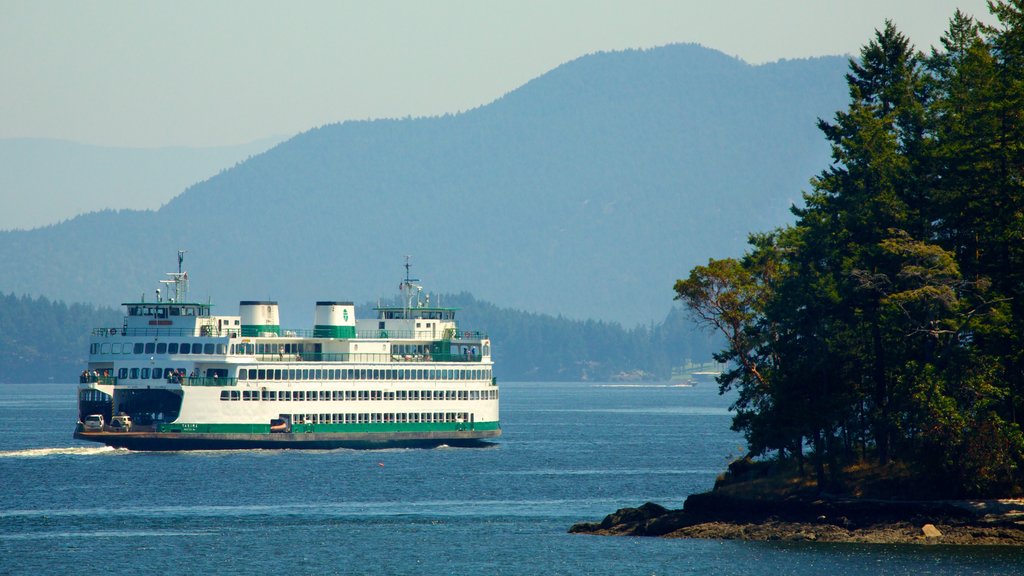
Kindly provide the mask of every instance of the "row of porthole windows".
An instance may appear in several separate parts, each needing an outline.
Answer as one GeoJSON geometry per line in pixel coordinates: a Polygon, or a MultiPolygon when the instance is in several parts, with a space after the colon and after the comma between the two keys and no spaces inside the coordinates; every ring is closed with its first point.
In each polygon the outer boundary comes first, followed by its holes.
{"type": "Polygon", "coordinates": [[[225,401],[379,401],[428,401],[489,400],[498,399],[498,389],[488,390],[403,390],[393,391],[371,390],[300,390],[296,391],[286,390],[221,390],[220,400],[225,401]]]}
{"type": "Polygon", "coordinates": [[[371,380],[399,381],[408,380],[435,380],[450,381],[473,380],[491,380],[492,374],[490,369],[371,369],[328,369],[284,368],[280,369],[240,368],[238,372],[238,380],[274,380],[278,381],[297,380],[358,380],[362,381],[371,380]]]}
{"type": "Polygon", "coordinates": [[[466,412],[453,413],[449,412],[431,413],[433,412],[419,413],[338,413],[316,414],[291,414],[291,420],[292,424],[352,424],[375,423],[461,423],[470,421],[470,414],[466,412]]]}
{"type": "Polygon", "coordinates": [[[219,343],[192,343],[158,342],[114,343],[105,342],[91,344],[90,353],[94,355],[99,354],[105,355],[110,354],[175,354],[186,355],[190,354],[221,355],[227,354],[227,344],[219,343]]]}

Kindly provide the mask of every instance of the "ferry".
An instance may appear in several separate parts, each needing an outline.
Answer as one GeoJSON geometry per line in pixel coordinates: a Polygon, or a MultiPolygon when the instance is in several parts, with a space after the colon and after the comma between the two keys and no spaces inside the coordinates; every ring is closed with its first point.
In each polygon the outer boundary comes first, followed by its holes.
{"type": "Polygon", "coordinates": [[[410,278],[407,258],[399,305],[377,305],[374,318],[356,319],[354,303],[347,301],[317,301],[311,330],[281,330],[278,302],[261,300],[240,301],[237,316],[214,316],[211,304],[189,300],[189,276],[183,269],[184,251],[178,251],[178,271],[168,273],[154,299],[123,303],[126,314],[122,325],[92,329],[88,365],[81,374],[78,389],[78,420],[74,438],[134,450],[185,450],[295,448],[304,449],[485,446],[500,435],[499,390],[493,371],[491,342],[486,333],[462,329],[455,318],[457,308],[432,306],[418,279],[410,278]]]}

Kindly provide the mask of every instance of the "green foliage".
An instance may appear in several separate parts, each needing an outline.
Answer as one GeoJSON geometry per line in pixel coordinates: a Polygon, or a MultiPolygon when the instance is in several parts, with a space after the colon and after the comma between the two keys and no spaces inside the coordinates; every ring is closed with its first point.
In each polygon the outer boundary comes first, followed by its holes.
{"type": "Polygon", "coordinates": [[[94,327],[120,326],[123,318],[117,311],[79,304],[67,305],[61,302],[54,302],[42,297],[35,299],[25,296],[18,297],[0,293],[0,346],[5,352],[0,361],[0,383],[15,382],[73,382],[88,362],[89,334],[94,327]]]}
{"type": "Polygon", "coordinates": [[[723,333],[728,347],[718,355],[735,366],[721,377],[722,388],[736,387],[739,394],[734,427],[744,432],[755,456],[774,450],[799,457],[809,443],[820,487],[836,480],[837,462],[873,455],[883,465],[898,459],[931,483],[928,487],[948,496],[1016,495],[1024,490],[1024,351],[1024,113],[1024,0],[991,4],[1001,26],[984,27],[957,11],[939,49],[924,57],[888,22],[863,49],[847,75],[850,106],[819,125],[832,148],[832,164],[815,179],[793,226],[751,238],[752,249],[742,261],[712,261],[676,284],[676,293],[698,321],[723,333]]]}

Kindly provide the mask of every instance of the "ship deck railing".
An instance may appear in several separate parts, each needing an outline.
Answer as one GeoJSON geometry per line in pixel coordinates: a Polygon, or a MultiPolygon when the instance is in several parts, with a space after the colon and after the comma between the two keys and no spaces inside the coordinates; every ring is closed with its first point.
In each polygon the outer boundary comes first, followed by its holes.
{"type": "Polygon", "coordinates": [[[80,384],[93,383],[104,385],[117,385],[117,378],[109,376],[98,376],[91,373],[80,375],[80,384]]]}
{"type": "MultiPolygon", "coordinates": [[[[482,331],[464,331],[451,328],[439,331],[428,329],[401,330],[376,328],[372,329],[355,331],[354,339],[428,340],[469,340],[476,341],[488,338],[487,333],[482,331]]],[[[282,331],[282,337],[321,338],[328,338],[319,330],[289,330],[282,331]]]]}
{"type": "Polygon", "coordinates": [[[482,362],[482,356],[478,353],[458,354],[452,353],[418,354],[405,355],[385,353],[361,353],[357,352],[340,353],[304,352],[302,353],[270,353],[247,355],[258,362],[290,363],[303,362],[375,363],[414,362],[464,362],[482,362]]]}
{"type": "Polygon", "coordinates": [[[213,387],[226,386],[235,386],[239,379],[232,377],[187,377],[180,380],[180,384],[183,386],[209,386],[213,387]]]}
{"type": "Polygon", "coordinates": [[[224,328],[218,329],[211,326],[198,326],[200,327],[188,328],[148,327],[120,328],[95,328],[91,331],[92,336],[108,337],[119,336],[146,336],[211,337],[224,337],[237,338],[242,334],[239,328],[224,328]]]}
{"type": "MultiPolygon", "coordinates": [[[[239,328],[218,328],[211,326],[200,326],[193,328],[140,327],[127,328],[121,327],[108,327],[94,328],[90,334],[100,337],[131,336],[225,337],[236,338],[243,336],[239,328]]],[[[356,331],[354,339],[395,339],[477,341],[488,337],[485,331],[466,331],[447,329],[439,336],[430,330],[404,330],[373,329],[356,331]]],[[[274,334],[271,338],[280,338],[331,339],[318,330],[283,330],[280,335],[274,334]]]]}

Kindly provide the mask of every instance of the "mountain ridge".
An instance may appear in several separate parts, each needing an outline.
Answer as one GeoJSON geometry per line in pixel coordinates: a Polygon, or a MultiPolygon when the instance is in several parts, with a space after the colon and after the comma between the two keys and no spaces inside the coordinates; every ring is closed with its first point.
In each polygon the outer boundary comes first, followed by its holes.
{"type": "Polygon", "coordinates": [[[0,233],[0,257],[19,264],[17,272],[0,280],[0,290],[107,304],[110,293],[125,297],[151,286],[179,248],[189,249],[190,273],[212,289],[205,293],[229,308],[240,299],[271,297],[282,302],[282,315],[310,315],[316,299],[371,300],[400,278],[400,257],[409,254],[431,288],[450,293],[466,291],[516,309],[637,324],[663,318],[671,304],[671,282],[695,262],[742,252],[748,230],[769,229],[789,221],[788,206],[798,201],[808,179],[828,164],[828,149],[815,126],[816,118],[831,116],[847,97],[841,83],[847,60],[836,57],[753,66],[715,51],[688,44],[655,49],[594,54],[565,64],[486,105],[455,115],[395,120],[350,121],[312,129],[188,189],[155,212],[103,211],[40,230],[0,233]]]}
{"type": "Polygon", "coordinates": [[[96,145],[49,138],[0,138],[0,190],[8,200],[22,199],[0,215],[0,229],[23,230],[54,225],[82,214],[103,209],[157,209],[190,185],[209,178],[236,164],[263,152],[282,140],[278,137],[270,137],[239,145],[206,147],[171,146],[144,148],[96,145]]]}

